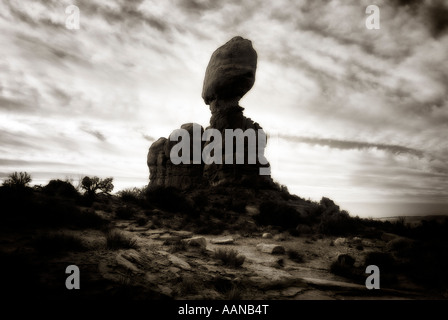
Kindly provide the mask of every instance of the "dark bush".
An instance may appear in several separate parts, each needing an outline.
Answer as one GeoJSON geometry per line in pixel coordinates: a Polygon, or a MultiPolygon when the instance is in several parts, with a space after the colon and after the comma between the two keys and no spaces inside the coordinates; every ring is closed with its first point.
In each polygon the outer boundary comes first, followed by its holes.
{"type": "Polygon", "coordinates": [[[380,272],[381,280],[381,284],[386,285],[391,285],[397,282],[397,272],[401,272],[402,270],[397,268],[396,262],[394,258],[389,253],[379,252],[369,252],[365,258],[364,268],[370,265],[375,265],[379,268],[380,272]]]}
{"type": "Polygon", "coordinates": [[[383,272],[391,272],[395,271],[395,261],[391,254],[382,252],[368,252],[365,258],[365,266],[371,265],[375,265],[379,267],[382,273],[383,272]]]}
{"type": "Polygon", "coordinates": [[[134,187],[135,188],[130,188],[119,191],[117,194],[124,202],[129,202],[139,204],[143,202],[145,198],[146,190],[147,192],[147,187],[140,188],[134,187]]]}
{"type": "Polygon", "coordinates": [[[267,225],[278,226],[286,229],[293,228],[298,225],[301,221],[301,217],[299,212],[295,208],[284,203],[273,201],[266,201],[260,204],[260,213],[254,217],[255,221],[260,225],[267,225]]]}
{"type": "Polygon", "coordinates": [[[35,239],[34,244],[35,248],[40,252],[44,254],[56,254],[68,252],[73,251],[86,251],[87,248],[79,237],[63,233],[51,233],[49,234],[44,234],[40,235],[35,239]]]}
{"type": "Polygon", "coordinates": [[[80,228],[84,228],[101,229],[109,224],[109,221],[103,218],[92,210],[83,210],[74,220],[74,225],[80,228]]]}
{"type": "Polygon", "coordinates": [[[147,224],[148,220],[149,219],[145,217],[141,217],[137,219],[136,222],[138,226],[145,226],[147,224]]]}
{"type": "Polygon", "coordinates": [[[124,249],[137,249],[137,245],[136,240],[128,237],[119,231],[109,230],[106,234],[106,244],[107,248],[111,250],[124,249]]]}
{"type": "Polygon", "coordinates": [[[172,212],[176,212],[188,214],[194,213],[194,209],[193,204],[186,199],[179,190],[173,187],[166,187],[168,188],[160,187],[153,188],[149,188],[146,192],[146,198],[149,203],[161,209],[172,212]]]}
{"type": "Polygon", "coordinates": [[[240,255],[237,250],[231,249],[216,249],[214,255],[215,258],[221,260],[223,264],[228,266],[235,267],[239,267],[243,264],[245,260],[245,256],[240,255]]]}
{"type": "Polygon", "coordinates": [[[300,263],[304,262],[304,260],[303,255],[296,250],[290,249],[286,252],[288,256],[291,260],[292,260],[298,263],[300,263]]]}
{"type": "Polygon", "coordinates": [[[196,208],[200,209],[204,209],[209,203],[209,199],[206,193],[200,193],[196,195],[192,197],[192,199],[196,208]]]}
{"type": "Polygon", "coordinates": [[[85,229],[90,228],[99,229],[108,224],[107,220],[101,217],[92,210],[81,210],[72,203],[68,201],[63,201],[53,198],[51,198],[46,201],[35,208],[33,220],[39,225],[62,227],[61,226],[85,229]]]}
{"type": "Polygon", "coordinates": [[[47,185],[42,188],[43,192],[48,195],[64,197],[71,198],[75,198],[79,196],[79,194],[75,187],[69,182],[56,179],[58,180],[51,180],[47,185]]]}
{"type": "Polygon", "coordinates": [[[420,241],[413,246],[410,256],[411,257],[407,271],[412,278],[414,280],[420,284],[429,287],[438,289],[443,292],[448,289],[448,240],[436,240],[420,241]]]}
{"type": "Polygon", "coordinates": [[[208,219],[205,221],[201,221],[197,220],[195,224],[196,224],[196,228],[193,228],[195,233],[201,234],[218,235],[222,233],[226,228],[227,224],[221,221],[217,220],[208,219]]]}
{"type": "Polygon", "coordinates": [[[118,219],[129,220],[134,218],[136,213],[135,209],[129,206],[125,206],[118,207],[115,213],[115,217],[118,219]]]}
{"type": "Polygon", "coordinates": [[[186,242],[185,242],[180,239],[178,239],[171,241],[168,245],[170,246],[169,251],[171,253],[182,252],[187,250],[187,246],[186,242]]]}
{"type": "Polygon", "coordinates": [[[245,213],[246,211],[246,201],[238,199],[236,199],[232,198],[231,202],[230,209],[238,213],[245,213]]]}
{"type": "Polygon", "coordinates": [[[363,281],[364,277],[358,269],[354,267],[355,259],[347,254],[342,254],[338,256],[337,260],[332,263],[330,267],[330,271],[334,274],[348,278],[354,280],[358,282],[363,281]]]}
{"type": "Polygon", "coordinates": [[[113,178],[111,177],[103,179],[100,178],[96,176],[92,177],[85,176],[82,180],[81,182],[81,186],[86,192],[86,194],[94,198],[97,192],[98,191],[102,192],[100,193],[108,194],[112,191],[114,187],[113,182],[113,178]]]}
{"type": "Polygon", "coordinates": [[[321,217],[321,220],[318,227],[318,232],[328,235],[332,235],[336,236],[352,234],[358,232],[360,225],[359,219],[354,218],[350,217],[348,213],[344,210],[339,212],[334,212],[327,214],[324,213],[321,217]]]}
{"type": "Polygon", "coordinates": [[[32,179],[30,175],[26,172],[15,172],[11,174],[10,174],[7,179],[3,182],[3,186],[13,188],[24,188],[28,186],[31,183],[32,179]]]}

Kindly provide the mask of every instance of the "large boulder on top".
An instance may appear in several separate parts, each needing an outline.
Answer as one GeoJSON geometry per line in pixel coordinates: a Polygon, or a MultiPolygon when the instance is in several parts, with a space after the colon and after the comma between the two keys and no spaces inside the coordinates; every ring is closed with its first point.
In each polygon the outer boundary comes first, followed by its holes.
{"type": "Polygon", "coordinates": [[[255,81],[255,75],[257,63],[257,54],[252,46],[252,42],[239,36],[236,36],[219,48],[213,53],[206,70],[203,86],[202,97],[207,105],[216,100],[238,100],[246,94],[252,87],[255,81]]]}

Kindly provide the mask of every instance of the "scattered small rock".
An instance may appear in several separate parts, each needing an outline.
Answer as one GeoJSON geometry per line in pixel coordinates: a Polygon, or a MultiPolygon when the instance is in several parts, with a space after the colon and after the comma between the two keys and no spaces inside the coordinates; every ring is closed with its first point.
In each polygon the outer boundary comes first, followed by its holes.
{"type": "Polygon", "coordinates": [[[279,241],[284,241],[286,240],[286,236],[283,234],[279,234],[274,236],[274,240],[279,241]]]}
{"type": "Polygon", "coordinates": [[[345,238],[338,238],[334,240],[334,245],[339,246],[346,245],[347,241],[347,239],[345,238]]]}
{"type": "Polygon", "coordinates": [[[145,279],[150,283],[156,283],[158,282],[160,278],[159,276],[155,274],[150,272],[146,272],[145,275],[145,279]]]}
{"type": "Polygon", "coordinates": [[[130,226],[129,231],[134,232],[144,232],[148,230],[150,228],[148,227],[131,227],[130,226]]]}
{"type": "Polygon", "coordinates": [[[234,242],[235,242],[233,238],[224,238],[220,239],[212,239],[210,242],[214,244],[223,245],[230,244],[234,244],[234,242]]]}
{"type": "MultiPolygon", "coordinates": [[[[124,252],[126,253],[121,253],[117,254],[116,259],[117,264],[118,264],[127,269],[131,270],[135,272],[139,272],[140,270],[139,268],[135,266],[133,262],[137,262],[138,261],[136,258],[135,254],[124,252]],[[132,262],[130,261],[131,259],[132,261],[132,262]]],[[[136,251],[135,253],[138,255],[138,254],[136,251]]]]}
{"type": "Polygon", "coordinates": [[[269,244],[261,243],[256,246],[258,250],[265,253],[274,254],[283,254],[285,253],[285,249],[283,246],[274,244],[269,244]]]}
{"type": "Polygon", "coordinates": [[[195,247],[206,248],[206,239],[203,237],[194,237],[192,238],[183,240],[187,245],[195,247]]]}
{"type": "Polygon", "coordinates": [[[175,274],[179,272],[180,270],[179,268],[171,266],[171,267],[168,268],[169,271],[175,274]]]}
{"type": "Polygon", "coordinates": [[[249,205],[245,207],[247,213],[251,215],[256,215],[260,213],[258,208],[255,206],[249,206],[249,205]]]}
{"type": "Polygon", "coordinates": [[[174,231],[171,233],[175,236],[179,237],[183,239],[190,238],[193,236],[193,232],[187,231],[174,231]]]}
{"type": "Polygon", "coordinates": [[[363,243],[361,238],[359,237],[354,237],[353,239],[353,243],[358,244],[362,244],[363,243]]]}
{"type": "Polygon", "coordinates": [[[178,241],[182,239],[179,236],[175,235],[168,234],[164,234],[159,237],[160,240],[169,241],[178,241]]]}
{"type": "Polygon", "coordinates": [[[173,290],[166,286],[160,285],[158,285],[158,287],[161,293],[165,295],[170,297],[172,296],[173,290]]]}
{"type": "Polygon", "coordinates": [[[191,270],[191,266],[184,260],[176,256],[170,254],[168,257],[169,261],[175,265],[175,266],[185,270],[191,270]]]}
{"type": "Polygon", "coordinates": [[[263,233],[262,238],[269,239],[273,238],[272,237],[272,234],[270,233],[263,233]]]}
{"type": "Polygon", "coordinates": [[[300,293],[305,289],[296,287],[291,287],[286,289],[281,292],[283,296],[288,297],[293,297],[300,293]]]}
{"type": "Polygon", "coordinates": [[[337,259],[337,260],[341,265],[345,265],[351,267],[354,265],[355,261],[355,259],[349,255],[347,254],[340,254],[337,259]]]}

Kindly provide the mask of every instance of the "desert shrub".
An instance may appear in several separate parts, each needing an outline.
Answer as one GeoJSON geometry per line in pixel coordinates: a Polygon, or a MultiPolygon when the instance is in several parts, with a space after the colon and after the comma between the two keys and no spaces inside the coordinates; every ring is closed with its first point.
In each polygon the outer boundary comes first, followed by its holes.
{"type": "Polygon", "coordinates": [[[376,265],[380,269],[381,277],[381,283],[385,285],[390,285],[396,283],[397,279],[397,271],[402,271],[401,269],[397,269],[396,261],[391,254],[383,252],[370,252],[366,255],[365,260],[364,267],[371,265],[376,265]]]}
{"type": "Polygon", "coordinates": [[[86,193],[84,194],[78,198],[77,204],[80,206],[87,207],[92,207],[93,203],[94,205],[95,197],[86,193]]]}
{"type": "Polygon", "coordinates": [[[359,228],[358,220],[351,217],[349,215],[345,210],[338,212],[332,212],[328,214],[324,213],[321,217],[321,219],[318,227],[318,231],[323,234],[330,235],[335,235],[333,236],[352,234],[357,232],[359,228]]]}
{"type": "Polygon", "coordinates": [[[194,294],[198,292],[198,288],[199,288],[198,284],[193,277],[184,277],[179,285],[179,289],[180,293],[184,295],[189,294],[194,294]]]}
{"type": "Polygon", "coordinates": [[[231,200],[230,209],[238,213],[245,213],[246,211],[246,201],[239,199],[232,198],[231,200]]]}
{"type": "Polygon", "coordinates": [[[235,268],[239,267],[243,264],[245,260],[245,256],[241,255],[240,255],[238,251],[234,249],[216,249],[214,253],[214,257],[219,260],[221,260],[223,264],[228,266],[235,267],[235,268]]]}
{"type": "Polygon", "coordinates": [[[176,240],[169,243],[170,249],[169,247],[169,252],[172,253],[178,252],[182,252],[187,250],[187,245],[184,240],[183,242],[181,239],[176,239],[176,240]]]}
{"type": "Polygon", "coordinates": [[[166,210],[172,212],[179,212],[189,214],[193,213],[195,211],[192,203],[187,200],[177,188],[171,187],[163,188],[165,187],[157,187],[153,188],[149,188],[146,192],[146,200],[150,203],[161,209],[166,210]]]}
{"type": "Polygon", "coordinates": [[[232,283],[232,287],[228,291],[224,293],[224,296],[225,300],[240,300],[242,299],[243,291],[237,285],[233,284],[232,283]]]}
{"type": "Polygon", "coordinates": [[[286,252],[288,256],[291,260],[292,260],[298,263],[300,263],[304,262],[304,260],[303,255],[296,250],[290,249],[286,252]]]}
{"type": "Polygon", "coordinates": [[[134,187],[135,188],[130,188],[124,189],[118,192],[117,193],[117,194],[123,201],[128,202],[134,203],[138,203],[142,202],[145,198],[145,194],[147,190],[147,187],[140,188],[134,187]]]}
{"type": "Polygon", "coordinates": [[[8,221],[10,222],[24,220],[23,222],[27,222],[29,216],[32,216],[32,212],[35,212],[35,203],[32,190],[31,188],[17,188],[6,186],[0,186],[0,198],[1,208],[0,219],[4,221],[8,221]]]}
{"type": "Polygon", "coordinates": [[[298,224],[295,229],[294,235],[299,236],[304,235],[308,235],[313,233],[313,229],[309,226],[305,224],[298,224]]]}
{"type": "Polygon", "coordinates": [[[154,227],[159,227],[163,226],[163,223],[160,217],[158,216],[153,216],[152,218],[152,222],[154,227]]]}
{"type": "Polygon", "coordinates": [[[144,226],[148,223],[148,219],[145,217],[141,217],[137,219],[136,222],[138,226],[144,226]]]}
{"type": "Polygon", "coordinates": [[[100,229],[102,228],[109,224],[109,221],[103,218],[92,210],[83,210],[76,218],[74,222],[76,227],[85,228],[100,229]]]}
{"type": "Polygon", "coordinates": [[[373,251],[375,252],[370,252],[366,254],[365,261],[365,266],[371,265],[375,265],[379,267],[382,272],[393,272],[395,269],[395,261],[391,254],[383,252],[379,252],[373,251]]]}
{"type": "Polygon", "coordinates": [[[196,208],[200,209],[204,209],[209,203],[209,199],[206,193],[200,193],[196,195],[192,197],[192,199],[196,208]]]}
{"type": "Polygon", "coordinates": [[[301,217],[299,212],[297,212],[295,208],[287,204],[279,202],[273,201],[263,201],[260,206],[260,213],[254,216],[255,221],[260,225],[267,225],[278,226],[287,229],[292,228],[298,225],[301,221],[301,217]]]}
{"type": "Polygon", "coordinates": [[[42,190],[45,194],[49,195],[65,197],[70,198],[75,198],[79,195],[77,190],[76,189],[70,182],[57,179],[58,180],[50,180],[48,184],[42,188],[42,190]]]}
{"type": "Polygon", "coordinates": [[[55,254],[72,251],[83,251],[87,250],[87,248],[79,237],[73,235],[62,233],[51,233],[47,234],[42,234],[37,237],[34,241],[34,245],[36,249],[40,252],[44,254],[55,254]]]}
{"type": "Polygon", "coordinates": [[[319,204],[314,202],[310,202],[308,207],[307,212],[308,214],[307,219],[309,223],[315,223],[321,220],[320,219],[320,218],[325,210],[325,207],[319,204]]]}
{"type": "Polygon", "coordinates": [[[81,188],[85,190],[86,194],[92,197],[96,195],[97,191],[99,191],[105,194],[109,194],[113,189],[114,187],[113,182],[113,178],[111,177],[103,179],[101,179],[97,176],[91,177],[86,176],[82,179],[81,184],[81,188]]]}
{"type": "Polygon", "coordinates": [[[110,230],[108,230],[106,234],[106,245],[107,249],[113,250],[122,249],[137,249],[137,245],[136,240],[124,235],[124,234],[118,231],[110,230]]]}
{"type": "Polygon", "coordinates": [[[118,207],[115,213],[115,217],[118,219],[129,220],[134,218],[136,213],[135,209],[129,206],[125,206],[118,207]]]}
{"type": "Polygon", "coordinates": [[[26,172],[15,172],[11,174],[10,174],[7,179],[3,182],[3,186],[13,188],[24,188],[28,186],[31,183],[32,179],[30,175],[26,172]]]}
{"type": "Polygon", "coordinates": [[[222,233],[226,228],[227,227],[226,223],[223,222],[218,220],[213,220],[209,218],[205,218],[204,221],[201,221],[197,220],[195,224],[194,232],[200,234],[218,235],[222,233]]]}
{"type": "MultiPolygon", "coordinates": [[[[443,291],[448,290],[448,241],[442,241],[438,239],[436,240],[420,241],[415,243],[410,254],[410,261],[406,268],[408,269],[407,272],[413,280],[424,286],[437,289],[443,292],[443,291]]],[[[400,266],[401,271],[402,266],[400,266]]]]}
{"type": "Polygon", "coordinates": [[[49,199],[38,206],[34,218],[36,224],[41,225],[59,227],[63,227],[61,226],[83,229],[99,229],[108,224],[110,222],[97,214],[92,210],[81,210],[72,203],[65,201],[61,201],[57,199],[49,199]]]}
{"type": "Polygon", "coordinates": [[[286,185],[279,184],[278,182],[274,182],[274,189],[278,191],[283,199],[286,201],[289,200],[297,200],[301,198],[299,197],[291,194],[288,189],[286,185]]]}
{"type": "Polygon", "coordinates": [[[409,239],[405,238],[397,238],[388,242],[386,246],[387,250],[392,251],[393,251],[399,256],[405,256],[403,257],[410,256],[410,255],[412,251],[413,241],[409,239]]]}
{"type": "Polygon", "coordinates": [[[364,278],[360,271],[354,267],[355,259],[349,255],[347,254],[342,254],[338,256],[337,260],[332,263],[330,267],[330,271],[334,274],[348,278],[356,281],[360,281],[364,278]]]}

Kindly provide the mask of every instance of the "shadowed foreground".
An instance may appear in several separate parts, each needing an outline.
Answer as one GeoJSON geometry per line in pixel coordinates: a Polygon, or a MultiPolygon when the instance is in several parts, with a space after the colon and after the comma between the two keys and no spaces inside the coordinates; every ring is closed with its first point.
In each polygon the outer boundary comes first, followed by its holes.
{"type": "Polygon", "coordinates": [[[67,182],[60,182],[58,186],[37,188],[4,186],[0,188],[0,199],[2,204],[0,245],[2,286],[11,299],[65,299],[69,298],[102,299],[134,299],[143,300],[166,299],[441,299],[447,298],[447,221],[430,220],[411,226],[402,220],[392,223],[352,217],[326,197],[317,203],[289,194],[285,187],[241,186],[222,185],[205,189],[180,191],[173,188],[137,189],[121,191],[116,195],[82,195],[67,182]],[[381,272],[381,290],[367,290],[365,286],[365,267],[372,264],[379,265],[381,272]],[[75,264],[79,267],[81,275],[81,290],[67,290],[65,286],[65,267],[75,264]]]}

